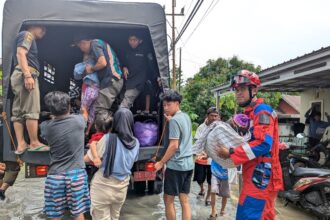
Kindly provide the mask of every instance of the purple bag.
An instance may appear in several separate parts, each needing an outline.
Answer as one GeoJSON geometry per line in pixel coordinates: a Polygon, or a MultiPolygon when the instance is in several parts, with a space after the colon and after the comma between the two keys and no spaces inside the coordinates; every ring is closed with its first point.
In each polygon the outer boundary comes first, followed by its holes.
{"type": "Polygon", "coordinates": [[[136,137],[139,141],[140,142],[140,146],[153,146],[156,144],[158,137],[158,124],[150,120],[147,120],[143,122],[135,122],[134,127],[134,132],[136,137]]]}

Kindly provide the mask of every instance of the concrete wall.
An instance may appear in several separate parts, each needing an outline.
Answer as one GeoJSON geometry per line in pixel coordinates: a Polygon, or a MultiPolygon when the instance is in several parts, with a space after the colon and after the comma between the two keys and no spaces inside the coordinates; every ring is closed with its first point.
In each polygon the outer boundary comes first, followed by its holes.
{"type": "Polygon", "coordinates": [[[324,112],[328,112],[330,115],[330,89],[309,89],[311,90],[307,90],[301,93],[301,99],[300,116],[300,120],[303,124],[305,121],[304,113],[310,108],[312,100],[313,101],[318,100],[323,101],[323,109],[322,114],[323,112],[322,119],[326,121],[326,117],[324,116],[324,112]]]}

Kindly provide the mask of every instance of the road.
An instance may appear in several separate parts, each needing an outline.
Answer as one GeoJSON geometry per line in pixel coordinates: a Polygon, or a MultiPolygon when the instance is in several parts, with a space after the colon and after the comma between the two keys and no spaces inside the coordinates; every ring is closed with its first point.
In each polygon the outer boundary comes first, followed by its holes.
{"type": "MultiPolygon", "coordinates": [[[[24,172],[21,172],[14,187],[11,187],[7,192],[7,198],[5,202],[0,202],[0,220],[33,220],[46,219],[42,213],[43,201],[43,187],[44,179],[24,179],[24,172]]],[[[156,195],[136,196],[134,193],[130,192],[123,207],[120,220],[160,220],[165,219],[162,195],[156,195]]],[[[317,219],[310,214],[294,206],[283,207],[285,206],[279,199],[276,204],[277,215],[276,216],[276,220],[310,220],[317,219]]],[[[210,212],[210,207],[206,207],[203,200],[197,199],[198,189],[197,183],[193,182],[190,197],[190,201],[192,209],[192,219],[197,220],[206,220],[210,212]]],[[[229,201],[226,210],[226,216],[217,219],[235,219],[236,206],[238,195],[238,185],[232,185],[232,197],[229,201]]],[[[178,200],[176,200],[176,206],[178,219],[180,219],[180,206],[178,200]]],[[[216,203],[219,211],[220,200],[216,203]]]]}

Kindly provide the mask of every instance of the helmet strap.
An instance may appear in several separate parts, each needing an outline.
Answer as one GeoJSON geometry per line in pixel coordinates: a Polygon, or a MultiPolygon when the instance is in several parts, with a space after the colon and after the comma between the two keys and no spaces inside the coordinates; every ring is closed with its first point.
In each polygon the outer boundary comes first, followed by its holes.
{"type": "Polygon", "coordinates": [[[256,96],[252,94],[252,86],[250,86],[248,87],[249,91],[249,100],[248,100],[245,102],[238,105],[241,107],[247,107],[252,101],[252,99],[256,96]]]}

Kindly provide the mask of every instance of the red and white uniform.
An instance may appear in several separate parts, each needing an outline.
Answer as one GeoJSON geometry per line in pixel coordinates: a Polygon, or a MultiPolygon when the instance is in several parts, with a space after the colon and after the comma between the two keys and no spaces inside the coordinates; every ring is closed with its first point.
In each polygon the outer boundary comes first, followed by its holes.
{"type": "Polygon", "coordinates": [[[257,101],[250,104],[245,110],[245,112],[251,120],[251,131],[252,137],[250,141],[242,146],[237,147],[230,156],[235,165],[243,165],[243,185],[239,200],[236,218],[238,220],[274,220],[274,204],[277,192],[283,188],[282,172],[279,160],[279,148],[278,125],[278,119],[276,114],[271,107],[263,103],[263,99],[257,99],[257,101]]]}

